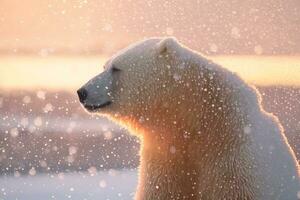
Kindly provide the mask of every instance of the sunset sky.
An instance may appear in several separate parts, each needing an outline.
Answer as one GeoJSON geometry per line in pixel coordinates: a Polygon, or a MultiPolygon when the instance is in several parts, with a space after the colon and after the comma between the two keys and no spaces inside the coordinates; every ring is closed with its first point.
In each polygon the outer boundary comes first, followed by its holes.
{"type": "Polygon", "coordinates": [[[146,0],[137,1],[127,0],[112,0],[108,1],[98,0],[26,0],[26,3],[18,0],[0,0],[0,51],[30,51],[37,52],[41,49],[49,48],[55,51],[99,51],[112,52],[117,48],[122,47],[134,41],[151,36],[162,36],[171,35],[175,36],[189,46],[206,54],[294,54],[300,54],[300,0],[245,0],[241,1],[235,0],[220,1],[216,0],[176,0],[166,1],[154,0],[150,1],[146,0]]]}
{"type": "Polygon", "coordinates": [[[300,85],[300,0],[275,0],[271,1],[251,0],[240,1],[234,0],[225,1],[211,0],[193,0],[189,1],[181,0],[163,1],[155,0],[149,1],[113,0],[109,1],[93,0],[26,0],[25,4],[17,0],[0,0],[0,89],[29,88],[75,89],[92,77],[101,72],[103,64],[108,57],[103,55],[111,55],[118,50],[137,40],[152,36],[174,36],[186,45],[205,54],[210,56],[217,62],[236,72],[251,83],[262,85],[300,85]]]}

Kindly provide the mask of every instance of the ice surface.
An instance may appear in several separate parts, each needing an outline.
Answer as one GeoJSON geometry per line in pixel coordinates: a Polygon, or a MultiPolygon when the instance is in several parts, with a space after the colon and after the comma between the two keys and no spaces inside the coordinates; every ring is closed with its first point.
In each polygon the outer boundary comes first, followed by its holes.
{"type": "Polygon", "coordinates": [[[31,176],[24,176],[18,177],[8,176],[0,177],[0,199],[7,200],[17,199],[20,200],[36,200],[53,199],[62,200],[66,199],[81,200],[126,200],[133,199],[137,182],[137,170],[109,170],[90,174],[88,173],[65,173],[31,176]]]}

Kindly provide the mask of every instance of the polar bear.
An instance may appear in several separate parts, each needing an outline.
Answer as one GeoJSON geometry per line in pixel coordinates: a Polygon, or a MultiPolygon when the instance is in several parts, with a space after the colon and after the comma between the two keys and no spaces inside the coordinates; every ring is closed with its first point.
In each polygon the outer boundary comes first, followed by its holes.
{"type": "Polygon", "coordinates": [[[139,178],[136,199],[140,200],[197,199],[207,199],[249,200],[258,199],[265,200],[274,199],[295,200],[300,196],[299,169],[296,159],[284,135],[283,130],[277,118],[262,109],[258,92],[235,74],[214,63],[203,56],[179,43],[175,38],[151,38],[132,45],[116,54],[105,64],[103,72],[85,84],[78,92],[80,101],[88,111],[103,115],[125,126],[135,135],[141,139],[139,178]]]}

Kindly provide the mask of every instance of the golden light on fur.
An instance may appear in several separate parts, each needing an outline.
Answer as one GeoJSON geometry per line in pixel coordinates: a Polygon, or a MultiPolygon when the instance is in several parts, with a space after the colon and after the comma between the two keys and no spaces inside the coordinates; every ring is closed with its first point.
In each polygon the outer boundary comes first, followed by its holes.
{"type": "Polygon", "coordinates": [[[296,197],[299,185],[299,168],[294,154],[287,141],[282,128],[277,118],[265,112],[261,106],[261,99],[257,90],[242,79],[236,74],[209,60],[200,54],[182,45],[174,38],[151,38],[132,45],[111,58],[105,71],[87,82],[79,91],[86,91],[85,95],[79,94],[80,100],[88,110],[90,106],[97,106],[92,112],[102,114],[125,127],[133,134],[139,137],[141,142],[139,174],[139,180],[135,200],[172,199],[186,199],[190,200],[209,199],[283,199],[291,200],[296,197]],[[116,65],[119,69],[117,73],[113,69],[116,65]],[[106,105],[111,102],[108,106],[96,108],[100,105],[106,105]]]}

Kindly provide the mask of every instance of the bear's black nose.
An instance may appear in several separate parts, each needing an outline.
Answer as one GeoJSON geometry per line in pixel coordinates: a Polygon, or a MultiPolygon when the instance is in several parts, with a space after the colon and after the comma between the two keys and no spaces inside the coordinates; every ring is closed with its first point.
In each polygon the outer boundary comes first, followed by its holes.
{"type": "Polygon", "coordinates": [[[83,103],[84,103],[84,102],[86,99],[88,95],[88,94],[87,90],[83,88],[80,88],[77,92],[77,93],[79,97],[80,102],[83,103]]]}

